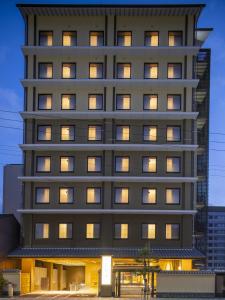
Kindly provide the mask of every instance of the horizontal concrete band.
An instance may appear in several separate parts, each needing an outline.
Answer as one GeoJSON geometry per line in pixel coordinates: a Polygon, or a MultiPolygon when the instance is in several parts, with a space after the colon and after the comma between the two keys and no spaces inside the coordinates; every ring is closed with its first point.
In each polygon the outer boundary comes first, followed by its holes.
{"type": "Polygon", "coordinates": [[[18,209],[17,212],[25,214],[127,214],[131,215],[133,214],[138,215],[136,214],[145,215],[194,215],[198,212],[195,210],[151,210],[145,209],[147,210],[139,209],[49,209],[43,208],[45,209],[18,209]]]}
{"type": "Polygon", "coordinates": [[[132,90],[138,87],[146,87],[144,86],[151,87],[149,86],[156,87],[189,87],[196,88],[199,82],[199,79],[25,79],[20,81],[24,87],[34,86],[39,87],[39,86],[56,87],[73,87],[78,86],[87,89],[87,86],[98,87],[108,86],[115,87],[124,87],[122,86],[128,87],[132,90]]]}
{"type": "Polygon", "coordinates": [[[93,182],[135,182],[155,182],[176,183],[192,183],[197,182],[198,178],[196,177],[144,177],[138,176],[140,177],[134,176],[21,176],[23,177],[18,177],[19,180],[26,182],[93,182]]]}
{"type": "Polygon", "coordinates": [[[197,112],[140,112],[128,111],[124,112],[120,112],[116,111],[110,112],[105,111],[97,112],[92,112],[88,111],[82,112],[78,111],[70,112],[63,111],[57,112],[52,111],[48,112],[46,111],[30,112],[26,111],[19,114],[25,119],[79,119],[83,120],[91,119],[89,120],[96,119],[104,119],[108,118],[113,119],[141,120],[181,120],[186,119],[195,120],[199,113],[197,112]]]}
{"type": "Polygon", "coordinates": [[[23,144],[19,146],[23,150],[29,150],[50,151],[48,150],[55,151],[74,151],[91,150],[95,151],[102,150],[107,150],[128,151],[163,151],[161,152],[170,151],[196,151],[198,147],[197,145],[173,144],[160,144],[162,145],[154,144],[23,144]]]}
{"type": "Polygon", "coordinates": [[[110,55],[123,54],[131,56],[153,55],[162,56],[167,55],[165,56],[190,55],[196,55],[199,51],[200,47],[196,46],[180,46],[176,47],[162,46],[153,47],[139,46],[124,47],[118,46],[100,46],[96,47],[86,46],[72,46],[68,47],[62,46],[23,46],[22,49],[24,55],[49,55],[53,56],[53,55],[62,57],[63,55],[78,56],[76,55],[83,56],[93,56],[94,54],[99,55],[110,55]]]}

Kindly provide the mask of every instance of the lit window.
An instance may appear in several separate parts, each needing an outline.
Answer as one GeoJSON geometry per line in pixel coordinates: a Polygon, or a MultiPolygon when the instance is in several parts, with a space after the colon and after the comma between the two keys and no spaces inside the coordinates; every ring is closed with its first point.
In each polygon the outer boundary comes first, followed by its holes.
{"type": "Polygon", "coordinates": [[[169,63],[168,66],[168,79],[181,79],[182,77],[182,64],[180,63],[169,63]]]}
{"type": "Polygon", "coordinates": [[[40,31],[39,34],[39,45],[42,46],[52,46],[53,44],[53,32],[49,31],[40,31]]]}
{"type": "Polygon", "coordinates": [[[116,157],[116,161],[115,159],[116,163],[115,170],[117,172],[129,172],[129,157],[116,157]]]}
{"type": "Polygon", "coordinates": [[[179,204],[180,202],[180,189],[178,188],[167,188],[166,191],[166,204],[179,204]]]}
{"type": "Polygon", "coordinates": [[[50,190],[49,188],[45,188],[40,187],[36,188],[36,203],[49,203],[50,201],[50,190]]]}
{"type": "Polygon", "coordinates": [[[115,239],[128,239],[128,224],[115,224],[115,239]]]}
{"type": "Polygon", "coordinates": [[[61,109],[64,110],[75,110],[76,108],[76,96],[73,94],[63,94],[61,97],[61,109]]]}
{"type": "Polygon", "coordinates": [[[102,110],[103,108],[103,95],[101,94],[95,94],[97,95],[92,94],[94,95],[89,95],[88,98],[88,109],[91,110],[102,110]]]}
{"type": "Polygon", "coordinates": [[[177,110],[175,111],[181,110],[181,95],[168,95],[167,98],[167,110],[177,110]]]}
{"type": "Polygon", "coordinates": [[[74,199],[74,189],[70,187],[64,187],[59,189],[59,201],[61,204],[72,203],[73,203],[74,199]]]}
{"type": "Polygon", "coordinates": [[[72,79],[76,78],[76,64],[74,63],[63,63],[62,66],[62,78],[65,79],[72,79]]]}
{"type": "Polygon", "coordinates": [[[155,188],[143,188],[143,196],[142,200],[143,204],[154,204],[156,203],[157,191],[155,188]]]}
{"type": "Polygon", "coordinates": [[[38,126],[38,141],[49,141],[51,140],[51,136],[52,130],[51,126],[47,126],[41,125],[42,126],[38,126]]]}
{"type": "Polygon", "coordinates": [[[36,223],[35,226],[35,239],[48,239],[49,237],[49,224],[41,223],[36,223]]]}
{"type": "Polygon", "coordinates": [[[72,157],[60,157],[60,172],[73,172],[74,170],[74,158],[72,157]]]}
{"type": "Polygon", "coordinates": [[[102,126],[96,125],[90,125],[92,126],[88,126],[88,140],[91,141],[101,141],[102,139],[102,126]]]}
{"type": "Polygon", "coordinates": [[[117,34],[117,46],[131,46],[132,44],[132,33],[127,31],[119,31],[117,34]]]}
{"type": "Polygon", "coordinates": [[[43,95],[45,94],[39,94],[38,97],[38,109],[41,110],[51,110],[52,108],[52,95],[47,94],[43,95]]]}
{"type": "Polygon", "coordinates": [[[61,140],[64,141],[74,141],[75,139],[75,127],[70,125],[66,126],[62,126],[61,129],[61,140]]]}
{"type": "Polygon", "coordinates": [[[88,172],[101,172],[101,157],[88,157],[88,172]]]}
{"type": "Polygon", "coordinates": [[[95,31],[90,32],[90,46],[96,47],[97,46],[104,46],[104,32],[100,31],[95,31]]]}
{"type": "Polygon", "coordinates": [[[59,225],[59,234],[58,232],[59,239],[71,239],[72,237],[72,224],[68,223],[62,223],[60,224],[59,225]]]}
{"type": "Polygon", "coordinates": [[[102,79],[103,77],[103,64],[101,63],[90,63],[89,68],[89,78],[92,79],[102,79]]]}
{"type": "Polygon", "coordinates": [[[118,63],[117,66],[117,78],[120,79],[130,79],[131,77],[131,64],[129,63],[118,63]]]}
{"type": "Polygon", "coordinates": [[[41,156],[37,157],[37,172],[50,172],[51,170],[51,158],[49,157],[44,157],[41,156]]]}
{"type": "Polygon", "coordinates": [[[90,224],[86,224],[86,238],[89,239],[99,239],[100,237],[100,224],[92,223],[93,224],[88,223],[90,224]]]}
{"type": "Polygon", "coordinates": [[[129,201],[129,189],[127,188],[115,188],[115,203],[118,204],[127,204],[129,201]]]}
{"type": "Polygon", "coordinates": [[[178,157],[167,157],[166,162],[166,171],[170,173],[176,173],[180,172],[180,158],[178,157]]]}
{"type": "Polygon", "coordinates": [[[77,44],[76,39],[77,39],[76,36],[76,32],[74,31],[66,31],[68,32],[63,32],[63,46],[76,46],[76,42],[77,44]]]}
{"type": "Polygon", "coordinates": [[[169,32],[168,35],[169,40],[168,42],[169,46],[182,46],[183,42],[182,41],[182,32],[180,31],[175,31],[173,32],[169,32]]]}
{"type": "Polygon", "coordinates": [[[158,95],[144,95],[144,106],[143,104],[144,110],[157,110],[158,108],[158,95]]]}
{"type": "Polygon", "coordinates": [[[155,31],[147,31],[149,32],[145,32],[145,46],[158,46],[159,44],[159,33],[155,31]]]}
{"type": "Polygon", "coordinates": [[[166,224],[166,239],[172,240],[173,239],[179,239],[180,233],[180,228],[179,224],[166,224]]]}
{"type": "Polygon", "coordinates": [[[156,63],[145,63],[144,66],[144,78],[147,79],[157,79],[158,77],[158,64],[156,63]]]}
{"type": "Polygon", "coordinates": [[[145,126],[143,127],[144,133],[144,141],[157,141],[157,127],[155,126],[145,126]]]}
{"type": "Polygon", "coordinates": [[[101,203],[101,189],[99,188],[95,188],[89,187],[91,188],[87,188],[87,203],[90,204],[97,204],[101,203]]]}
{"type": "Polygon", "coordinates": [[[155,239],[156,237],[156,225],[154,224],[142,224],[142,238],[145,239],[155,239]]]}
{"type": "Polygon", "coordinates": [[[157,158],[155,157],[144,157],[143,160],[143,172],[148,172],[155,173],[157,170],[157,158]]]}
{"type": "Polygon", "coordinates": [[[116,140],[119,141],[129,141],[130,137],[130,130],[129,126],[117,126],[116,129],[116,140]]]}
{"type": "Polygon", "coordinates": [[[42,79],[51,79],[53,76],[53,67],[52,63],[39,63],[39,78],[42,79]]]}
{"type": "Polygon", "coordinates": [[[129,95],[117,95],[116,98],[116,110],[130,110],[131,106],[131,96],[129,95]]]}
{"type": "Polygon", "coordinates": [[[181,130],[179,126],[168,126],[167,129],[167,141],[176,142],[181,140],[181,130]]]}

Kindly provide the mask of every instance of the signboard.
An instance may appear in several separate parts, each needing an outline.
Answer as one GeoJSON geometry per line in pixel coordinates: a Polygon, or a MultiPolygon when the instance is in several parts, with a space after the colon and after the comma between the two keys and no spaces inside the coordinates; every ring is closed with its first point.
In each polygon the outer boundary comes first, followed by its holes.
{"type": "Polygon", "coordinates": [[[112,257],[110,256],[102,256],[102,260],[101,277],[101,281],[102,285],[111,285],[112,266],[112,257]]]}

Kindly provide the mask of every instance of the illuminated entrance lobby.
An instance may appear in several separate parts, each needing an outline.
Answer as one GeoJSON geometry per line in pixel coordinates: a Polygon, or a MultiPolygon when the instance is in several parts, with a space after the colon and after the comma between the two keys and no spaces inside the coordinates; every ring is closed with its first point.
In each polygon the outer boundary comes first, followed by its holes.
{"type": "MultiPolygon", "coordinates": [[[[113,258],[107,255],[100,258],[63,258],[59,257],[55,258],[21,258],[21,268],[22,274],[30,274],[30,281],[27,281],[27,276],[22,276],[22,294],[32,292],[37,293],[45,291],[68,291],[80,295],[101,295],[101,290],[106,288],[111,290],[113,296],[140,295],[143,290],[143,265],[142,258],[113,258]]],[[[149,271],[147,275],[150,284],[150,288],[156,291],[157,287],[157,274],[159,270],[176,271],[193,271],[193,263],[191,259],[151,259],[149,263],[149,271]]]]}

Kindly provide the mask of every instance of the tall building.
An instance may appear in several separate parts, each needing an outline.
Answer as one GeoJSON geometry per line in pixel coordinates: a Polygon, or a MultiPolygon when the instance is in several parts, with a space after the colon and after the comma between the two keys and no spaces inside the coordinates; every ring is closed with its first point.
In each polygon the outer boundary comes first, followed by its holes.
{"type": "MultiPolygon", "coordinates": [[[[105,296],[130,294],[144,283],[141,273],[144,265],[138,259],[147,251],[151,259],[150,283],[152,290],[157,290],[156,270],[189,271],[198,269],[196,262],[204,256],[195,247],[192,239],[196,236],[194,223],[197,209],[207,204],[207,189],[204,200],[200,202],[198,181],[197,157],[204,152],[207,165],[208,137],[208,114],[203,108],[209,109],[204,87],[198,86],[209,66],[200,69],[200,65],[205,57],[209,60],[210,51],[200,49],[208,33],[207,29],[198,30],[197,21],[204,5],[56,5],[18,4],[25,23],[25,44],[22,49],[25,59],[25,77],[22,81],[25,98],[24,113],[24,143],[20,146],[24,152],[24,173],[21,179],[24,185],[24,203],[22,211],[23,246],[10,254],[9,257],[20,259],[22,272],[31,273],[31,290],[85,289],[105,296]],[[198,150],[200,136],[204,147],[198,150]]],[[[200,179],[207,184],[207,170],[203,169],[200,179]]]]}
{"type": "Polygon", "coordinates": [[[209,269],[218,270],[225,270],[225,207],[215,206],[209,206],[207,210],[208,222],[208,232],[207,245],[208,243],[207,252],[207,265],[209,269]]]}

